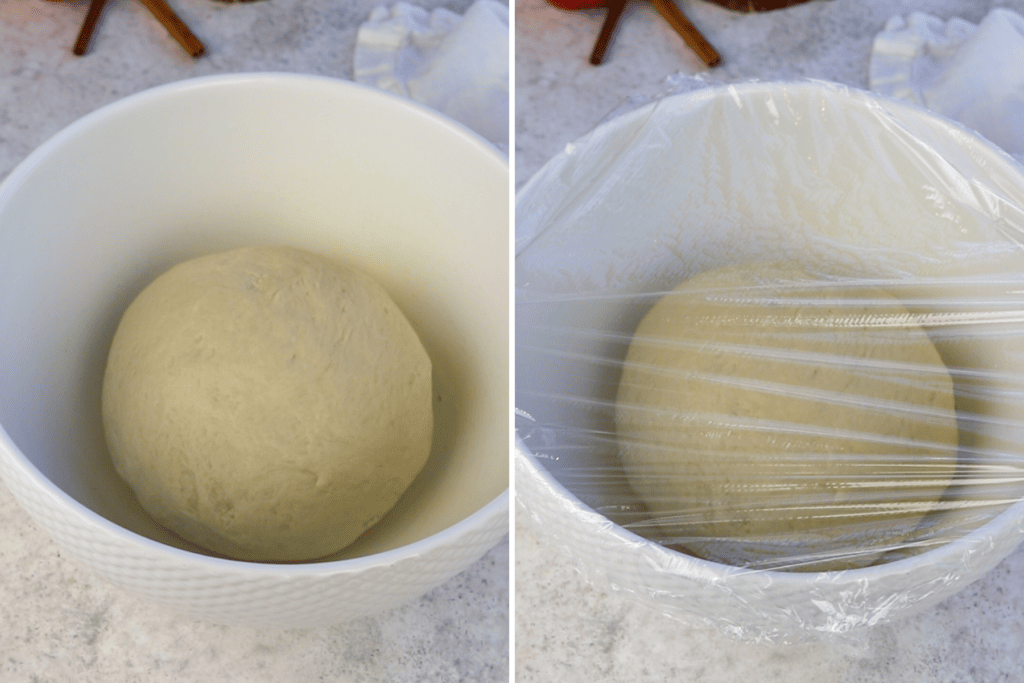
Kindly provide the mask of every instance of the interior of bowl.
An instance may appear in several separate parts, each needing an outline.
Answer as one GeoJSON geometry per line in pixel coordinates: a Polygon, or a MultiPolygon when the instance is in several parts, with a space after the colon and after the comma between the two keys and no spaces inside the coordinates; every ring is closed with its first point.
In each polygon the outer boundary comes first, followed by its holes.
{"type": "MultiPolygon", "coordinates": [[[[932,514],[929,528],[945,542],[989,523],[1024,496],[1020,476],[1024,439],[1020,379],[1024,361],[1015,294],[1023,280],[1024,176],[1008,157],[972,134],[922,110],[843,88],[808,84],[756,84],[708,89],[657,102],[612,120],[573,145],[536,175],[517,197],[516,316],[516,428],[525,446],[569,494],[616,523],[631,528],[646,514],[621,473],[613,417],[621,363],[635,328],[656,297],[696,274],[720,266],[758,262],[793,262],[824,277],[883,279],[919,314],[946,365],[954,370],[960,446],[958,478],[966,484],[949,488],[946,510],[932,514]],[[981,277],[1002,285],[977,291],[965,285],[981,277]],[[947,324],[952,307],[962,324],[947,324]],[[1008,326],[990,324],[1003,314],[1008,326]]],[[[933,542],[891,551],[881,562],[894,561],[936,546],[933,542]]]]}
{"type": "Polygon", "coordinates": [[[481,509],[508,489],[508,169],[506,160],[478,137],[400,98],[332,79],[266,74],[197,79],[155,89],[110,106],[78,122],[44,145],[8,178],[0,195],[0,422],[16,448],[56,487],[104,518],[131,531],[175,547],[202,552],[154,523],[114,472],[104,442],[98,401],[107,351],[121,313],[140,290],[162,271],[187,258],[245,245],[278,244],[308,249],[356,266],[380,280],[411,321],[433,361],[436,424],[434,445],[426,468],[387,517],[352,546],[323,561],[363,556],[397,548],[440,532],[481,509]]]}

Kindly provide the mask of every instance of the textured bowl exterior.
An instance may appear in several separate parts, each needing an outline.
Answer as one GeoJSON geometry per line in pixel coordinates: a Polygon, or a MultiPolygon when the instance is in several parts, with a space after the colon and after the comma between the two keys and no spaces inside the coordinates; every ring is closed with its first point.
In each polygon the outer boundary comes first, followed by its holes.
{"type": "Polygon", "coordinates": [[[507,445],[507,347],[491,341],[507,338],[507,278],[496,278],[493,265],[506,263],[508,161],[480,137],[409,100],[340,80],[294,74],[230,74],[189,79],[136,94],[82,118],[37,149],[0,186],[0,237],[5,261],[0,271],[0,397],[0,476],[25,510],[65,550],[111,583],[189,616],[217,623],[264,628],[309,628],[338,623],[385,610],[417,598],[468,567],[508,533],[507,445]],[[124,311],[124,292],[195,251],[224,249],[250,242],[295,241],[311,250],[336,248],[343,232],[347,257],[377,253],[365,262],[395,276],[388,291],[416,304],[419,317],[417,330],[431,354],[449,415],[460,407],[459,422],[436,420],[447,429],[434,448],[451,456],[417,481],[378,528],[333,560],[292,564],[252,563],[208,556],[172,544],[171,535],[127,506],[135,502],[106,459],[99,422],[88,409],[99,388],[88,383],[106,358],[101,329],[105,309],[124,311]],[[47,288],[30,280],[61,268],[45,284],[75,294],[47,309],[32,298],[47,288]],[[463,248],[490,266],[467,273],[461,266],[471,262],[463,248]],[[47,187],[68,188],[67,201],[53,202],[47,187]],[[431,177],[439,157],[446,160],[446,172],[436,184],[431,177]],[[466,277],[487,277],[464,298],[466,277]],[[466,202],[452,196],[451,187],[471,188],[466,202]],[[397,254],[422,268],[395,267],[397,254]],[[347,136],[359,135],[359,144],[339,150],[347,136]],[[472,406],[460,404],[467,386],[473,390],[472,406]],[[348,163],[346,153],[363,155],[359,165],[348,163]],[[406,202],[393,201],[397,192],[409,192],[406,202]],[[154,207],[153,196],[174,206],[154,207]],[[388,235],[379,226],[402,226],[388,235]],[[455,331],[443,337],[434,327],[455,331]]]}
{"type": "Polygon", "coordinates": [[[590,581],[612,589],[675,619],[712,626],[746,642],[795,643],[820,639],[857,640],[863,637],[863,628],[912,614],[935,605],[980,578],[1018,547],[1024,528],[1024,502],[1020,502],[988,524],[964,538],[930,552],[875,567],[839,572],[791,573],[772,571],[749,571],[699,559],[669,549],[627,531],[586,506],[549,474],[541,462],[520,443],[517,447],[515,472],[517,508],[552,544],[569,554],[578,570],[590,581]]]}
{"type": "MultiPolygon", "coordinates": [[[[551,546],[566,551],[586,579],[630,597],[670,617],[714,626],[726,633],[751,642],[795,642],[819,639],[863,639],[865,628],[931,607],[978,579],[1016,549],[1024,536],[1024,499],[1007,497],[1002,513],[953,541],[915,555],[876,566],[840,572],[788,572],[743,569],[697,559],[636,535],[595,511],[620,499],[599,500],[593,478],[578,473],[609,466],[603,439],[586,440],[592,429],[604,435],[602,422],[586,423],[600,401],[558,402],[549,397],[592,395],[594,388],[604,389],[606,378],[587,368],[586,359],[605,358],[602,340],[632,333],[615,327],[628,317],[618,303],[648,283],[642,279],[685,260],[695,271],[763,256],[765,246],[783,243],[780,224],[759,225],[755,219],[770,202],[765,177],[784,178],[776,187],[786,188],[795,168],[770,168],[750,162],[745,145],[765,130],[751,125],[752,133],[706,134],[712,112],[752,112],[754,102],[827,101],[839,112],[859,119],[867,130],[898,131],[916,144],[916,132],[938,147],[936,167],[947,168],[946,154],[962,163],[963,174],[997,186],[1014,212],[1024,203],[1024,175],[1007,155],[973,134],[924,110],[853,90],[816,83],[751,83],[707,88],[659,101],[609,120],[551,160],[517,194],[517,296],[525,301],[517,310],[517,409],[523,418],[515,456],[517,512],[534,524],[551,546]],[[714,167],[708,139],[734,154],[730,168],[714,167]],[[564,338],[575,341],[574,353],[536,353],[564,338]],[[703,109],[706,102],[738,105],[703,109]]],[[[925,230],[887,230],[885,247],[902,255],[940,244],[925,230]]],[[[1019,406],[1007,406],[1008,443],[1019,444],[1019,406]]],[[[823,170],[812,163],[800,168],[812,179],[828,178],[839,162],[823,170]]],[[[834,118],[804,119],[799,129],[826,128],[834,118]]],[[[842,234],[844,240],[875,244],[860,234],[842,234]]],[[[793,128],[789,142],[815,140],[793,128]]],[[[1021,357],[1004,347],[990,357],[1021,357]]],[[[878,188],[893,181],[878,172],[878,188]]],[[[907,198],[894,192],[894,205],[907,198]]]]}
{"type": "Polygon", "coordinates": [[[367,558],[305,565],[265,565],[204,557],[164,546],[116,527],[51,488],[38,472],[0,447],[0,475],[23,508],[63,548],[111,583],[188,616],[216,623],[263,628],[306,628],[327,626],[393,608],[418,597],[462,571],[493,547],[509,531],[507,495],[445,532],[442,537],[367,558]]]}

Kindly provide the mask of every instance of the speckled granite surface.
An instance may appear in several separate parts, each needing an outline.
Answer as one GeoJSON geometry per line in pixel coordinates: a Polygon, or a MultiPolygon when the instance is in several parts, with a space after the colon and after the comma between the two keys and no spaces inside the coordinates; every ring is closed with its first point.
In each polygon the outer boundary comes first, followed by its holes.
{"type": "MultiPolygon", "coordinates": [[[[823,645],[769,646],[743,644],[712,630],[687,626],[628,600],[602,586],[589,585],[573,570],[571,561],[546,541],[543,531],[530,527],[520,512],[516,530],[515,677],[520,683],[585,683],[665,681],[876,682],[1018,681],[1024,672],[1024,547],[979,581],[931,610],[871,632],[867,655],[856,659],[823,645]]],[[[607,113],[633,94],[657,94],[666,76],[679,72],[692,75],[706,70],[647,3],[633,3],[627,11],[604,66],[594,68],[587,60],[604,15],[603,10],[571,13],[551,8],[545,0],[520,0],[516,5],[516,185],[520,188],[541,165],[568,143],[593,128],[607,113]]],[[[993,7],[1008,7],[1024,15],[1024,1],[959,0],[821,0],[765,14],[738,14],[701,0],[677,0],[680,7],[723,56],[723,63],[706,75],[720,82],[813,78],[866,87],[871,43],[890,16],[920,11],[946,19],[957,15],[977,24],[993,7]]]]}
{"type": "MultiPolygon", "coordinates": [[[[275,632],[217,626],[185,619],[110,586],[60,551],[18,506],[5,487],[0,484],[0,682],[15,683],[221,682],[302,681],[446,681],[489,682],[509,680],[509,542],[507,538],[468,570],[417,601],[378,616],[327,629],[275,632]]],[[[377,3],[372,0],[268,0],[234,5],[206,0],[168,0],[207,48],[207,55],[193,61],[137,1],[109,2],[88,55],[78,58],[70,53],[88,5],[88,1],[0,0],[0,180],[37,145],[76,119],[98,107],[145,88],[197,75],[246,71],[291,71],[351,78],[356,29],[377,3]]],[[[418,0],[417,5],[463,11],[470,0],[418,0]]]]}

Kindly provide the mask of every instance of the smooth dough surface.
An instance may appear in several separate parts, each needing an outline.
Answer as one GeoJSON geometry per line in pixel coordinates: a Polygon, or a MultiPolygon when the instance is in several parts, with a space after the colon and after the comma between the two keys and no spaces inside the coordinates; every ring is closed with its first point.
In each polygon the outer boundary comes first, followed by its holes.
{"type": "Polygon", "coordinates": [[[955,471],[958,439],[952,378],[927,334],[900,303],[881,289],[822,282],[799,270],[779,265],[754,265],[713,270],[694,277],[660,299],[639,324],[627,354],[616,401],[616,424],[622,460],[632,488],[648,506],[660,541],[706,559],[735,565],[818,571],[862,567],[874,562],[888,549],[903,543],[946,491],[955,471]]]}
{"type": "Polygon", "coordinates": [[[111,346],[103,384],[102,411],[106,438],[115,468],[153,518],[184,538],[228,557],[253,561],[301,561],[327,556],[350,544],[392,508],[428,460],[433,432],[431,363],[415,331],[382,287],[368,276],[311,253],[288,248],[254,247],[194,259],[172,268],[143,290],[124,314],[111,346]]]}

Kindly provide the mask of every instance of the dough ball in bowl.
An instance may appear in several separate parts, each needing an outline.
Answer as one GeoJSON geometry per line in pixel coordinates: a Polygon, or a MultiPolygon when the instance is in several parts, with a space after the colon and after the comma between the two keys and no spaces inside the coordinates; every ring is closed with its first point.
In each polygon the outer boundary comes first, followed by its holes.
{"type": "Polygon", "coordinates": [[[197,258],[170,269],[143,290],[126,311],[113,339],[103,383],[102,410],[104,429],[115,468],[133,490],[145,510],[159,522],[186,539],[220,554],[249,561],[303,561],[326,556],[347,546],[384,516],[420,472],[430,453],[432,436],[431,363],[415,331],[382,287],[366,275],[310,253],[290,248],[253,247],[197,258]]]}
{"type": "Polygon", "coordinates": [[[616,420],[622,458],[631,485],[651,511],[663,541],[706,559],[733,565],[823,571],[865,567],[906,542],[950,486],[957,464],[958,437],[952,379],[927,333],[901,303],[879,288],[818,281],[802,270],[778,265],[729,266],[700,274],[663,297],[641,321],[627,354],[617,397],[616,420]]]}

